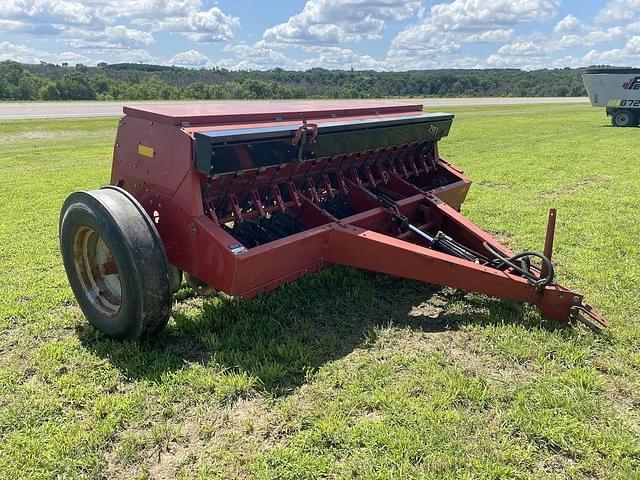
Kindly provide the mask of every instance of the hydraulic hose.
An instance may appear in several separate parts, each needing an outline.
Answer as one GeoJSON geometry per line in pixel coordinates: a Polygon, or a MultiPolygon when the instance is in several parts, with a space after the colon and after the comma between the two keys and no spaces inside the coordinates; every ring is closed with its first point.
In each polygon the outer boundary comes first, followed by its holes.
{"type": "Polygon", "coordinates": [[[552,262],[545,256],[538,252],[527,251],[515,255],[511,257],[504,257],[490,245],[486,242],[483,243],[484,248],[497,258],[489,262],[498,267],[506,265],[510,267],[519,273],[531,283],[540,286],[546,286],[553,283],[555,274],[552,262]],[[532,257],[538,258],[546,265],[548,273],[546,277],[540,278],[531,273],[528,269],[526,265],[517,265],[524,261],[528,263],[528,259],[532,257]]]}
{"type": "Polygon", "coordinates": [[[511,268],[533,285],[544,287],[554,282],[554,267],[549,259],[541,253],[529,251],[520,253],[511,257],[505,257],[486,242],[483,243],[484,248],[495,258],[491,259],[486,256],[471,249],[455,240],[440,230],[434,237],[408,222],[408,218],[400,213],[394,200],[382,193],[367,192],[382,203],[388,210],[395,222],[406,227],[415,234],[423,238],[430,244],[430,248],[452,256],[476,263],[482,264],[496,268],[507,266],[511,268]],[[530,261],[532,257],[539,258],[546,267],[547,275],[541,278],[530,271],[530,261]]]}

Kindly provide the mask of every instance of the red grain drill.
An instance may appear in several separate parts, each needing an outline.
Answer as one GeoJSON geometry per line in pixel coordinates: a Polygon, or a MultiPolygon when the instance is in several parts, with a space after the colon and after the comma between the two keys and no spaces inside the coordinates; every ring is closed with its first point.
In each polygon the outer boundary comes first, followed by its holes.
{"type": "Polygon", "coordinates": [[[391,102],[244,102],[152,106],[141,108],[125,107],[117,134],[110,187],[71,194],[62,208],[60,228],[62,254],[70,283],[85,315],[99,330],[115,338],[135,338],[161,330],[170,316],[172,293],[180,284],[184,272],[188,284],[202,293],[216,289],[245,300],[331,264],[341,264],[538,305],[545,317],[560,322],[578,320],[597,330],[607,323],[592,307],[582,305],[582,296],[555,283],[550,257],[555,221],[549,223],[545,255],[529,251],[516,255],[458,213],[471,183],[460,170],[439,156],[437,141],[448,134],[454,116],[442,113],[424,113],[422,105],[391,102]]]}

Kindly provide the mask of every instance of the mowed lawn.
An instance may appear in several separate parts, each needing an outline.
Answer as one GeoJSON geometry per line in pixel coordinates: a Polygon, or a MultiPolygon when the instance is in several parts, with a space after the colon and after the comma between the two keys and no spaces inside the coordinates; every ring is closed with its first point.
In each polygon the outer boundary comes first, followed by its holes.
{"type": "Polygon", "coordinates": [[[542,249],[548,207],[559,208],[555,258],[560,282],[583,293],[611,322],[607,335],[597,336],[585,329],[550,325],[531,307],[346,268],[333,267],[238,306],[229,298],[199,299],[185,289],[178,293],[172,321],[162,334],[149,342],[125,343],[109,340],[87,325],[69,290],[59,254],[57,231],[59,209],[66,195],[74,190],[96,188],[108,182],[117,119],[0,122],[0,478],[247,478],[270,479],[355,478],[468,478],[640,478],[640,129],[612,129],[603,111],[581,105],[450,108],[457,115],[451,135],[441,143],[442,154],[464,169],[474,182],[462,212],[516,250],[542,249]]]}

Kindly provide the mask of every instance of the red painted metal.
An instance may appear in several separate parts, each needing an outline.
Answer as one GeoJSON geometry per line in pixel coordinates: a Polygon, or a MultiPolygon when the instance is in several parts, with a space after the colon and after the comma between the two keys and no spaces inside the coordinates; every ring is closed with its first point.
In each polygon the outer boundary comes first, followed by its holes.
{"type": "Polygon", "coordinates": [[[421,112],[423,108],[421,104],[398,101],[361,100],[345,102],[341,101],[317,101],[240,101],[216,102],[214,106],[207,104],[194,103],[178,105],[174,104],[164,104],[148,105],[144,107],[124,107],[125,114],[149,120],[175,125],[199,125],[250,124],[260,122],[266,122],[299,121],[302,116],[308,119],[360,117],[370,115],[416,112],[421,112]]]}
{"type": "MultiPolygon", "coordinates": [[[[543,252],[546,258],[552,260],[553,247],[555,235],[556,220],[557,210],[553,207],[549,212],[546,234],[544,248],[543,252]]],[[[548,268],[545,264],[541,271],[541,276],[546,276],[548,273],[548,268]]]]}
{"type": "MultiPolygon", "coordinates": [[[[111,181],[132,193],[155,221],[171,263],[217,289],[240,298],[250,298],[330,264],[341,264],[538,305],[546,317],[563,322],[580,316],[593,315],[597,325],[605,322],[590,306],[582,307],[582,296],[557,285],[538,287],[517,274],[467,261],[431,249],[422,238],[394,223],[388,211],[368,191],[375,188],[396,201],[397,210],[425,233],[441,231],[475,251],[483,251],[484,241],[506,257],[514,254],[459,213],[471,183],[460,170],[440,157],[437,144],[411,144],[322,158],[251,169],[251,158],[237,157],[238,163],[247,167],[241,171],[206,176],[194,168],[194,140],[196,133],[255,127],[291,125],[298,127],[298,142],[305,138],[314,141],[318,134],[316,125],[348,120],[392,119],[422,111],[422,105],[379,102],[239,102],[186,106],[160,105],[142,109],[126,107],[117,132],[111,181]],[[230,226],[263,218],[285,211],[305,226],[299,232],[254,246],[242,244],[230,226]],[[328,210],[327,201],[341,200],[350,210],[346,217],[338,218],[328,210]]],[[[246,150],[238,150],[238,155],[246,155],[246,150]]]]}

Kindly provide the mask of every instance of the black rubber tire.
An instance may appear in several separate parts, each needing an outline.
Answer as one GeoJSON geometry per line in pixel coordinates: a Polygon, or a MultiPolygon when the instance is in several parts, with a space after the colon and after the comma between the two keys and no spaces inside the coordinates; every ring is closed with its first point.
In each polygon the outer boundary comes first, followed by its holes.
{"type": "Polygon", "coordinates": [[[629,110],[616,110],[612,115],[611,120],[613,126],[618,127],[630,127],[636,125],[636,118],[633,112],[629,110]]]}
{"type": "Polygon", "coordinates": [[[109,186],[99,190],[72,193],[64,202],[60,216],[60,244],[62,257],[69,282],[81,309],[88,320],[95,328],[112,338],[133,340],[158,332],[166,325],[171,313],[172,298],[168,270],[168,262],[161,239],[151,219],[134,197],[119,187],[109,186]],[[105,315],[92,302],[80,279],[74,253],[77,231],[87,227],[97,233],[110,252],[118,271],[121,290],[119,310],[111,315],[105,315]]]}

